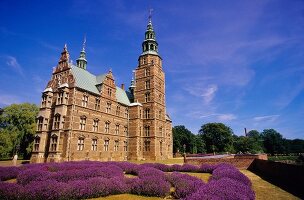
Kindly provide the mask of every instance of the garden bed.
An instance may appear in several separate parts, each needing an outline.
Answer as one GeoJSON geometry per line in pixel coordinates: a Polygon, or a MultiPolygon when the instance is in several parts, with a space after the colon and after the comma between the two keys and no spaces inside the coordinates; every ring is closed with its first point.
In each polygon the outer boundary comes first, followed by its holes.
{"type": "Polygon", "coordinates": [[[249,179],[233,166],[227,164],[194,166],[189,164],[179,165],[169,165],[153,163],[137,164],[126,162],[96,162],[85,161],[81,162],[50,163],[40,164],[29,164],[18,167],[0,167],[0,199],[80,199],[102,197],[120,194],[129,194],[154,197],[181,199],[254,199],[255,195],[251,188],[251,183],[249,179]],[[18,182],[6,182],[11,179],[16,179],[18,182]],[[180,172],[190,172],[191,175],[182,173],[180,172]],[[205,177],[206,182],[200,178],[205,177]]]}

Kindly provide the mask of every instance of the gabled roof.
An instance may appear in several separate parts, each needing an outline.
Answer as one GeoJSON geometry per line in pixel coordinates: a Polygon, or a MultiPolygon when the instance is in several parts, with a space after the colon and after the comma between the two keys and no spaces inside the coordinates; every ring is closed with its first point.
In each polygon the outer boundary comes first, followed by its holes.
{"type": "Polygon", "coordinates": [[[71,67],[72,73],[75,79],[76,87],[80,88],[93,93],[96,94],[100,94],[96,86],[96,76],[92,74],[86,70],[82,69],[73,65],[71,67]]]}
{"type": "MultiPolygon", "coordinates": [[[[86,70],[73,65],[72,64],[71,69],[72,73],[75,79],[75,86],[82,89],[95,94],[99,95],[100,93],[96,86],[103,83],[104,80],[106,76],[106,74],[104,74],[96,76],[92,74],[86,70]]],[[[116,98],[118,102],[123,104],[126,105],[130,105],[130,101],[125,91],[122,89],[116,86],[116,98]]]]}

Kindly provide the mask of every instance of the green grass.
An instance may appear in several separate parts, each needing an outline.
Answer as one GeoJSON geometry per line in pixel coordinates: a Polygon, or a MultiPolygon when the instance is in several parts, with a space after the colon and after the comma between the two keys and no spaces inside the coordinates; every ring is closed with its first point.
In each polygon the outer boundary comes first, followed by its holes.
{"type": "Polygon", "coordinates": [[[296,161],[298,157],[299,156],[270,156],[269,155],[268,160],[275,161],[281,161],[285,160],[296,161]]]}

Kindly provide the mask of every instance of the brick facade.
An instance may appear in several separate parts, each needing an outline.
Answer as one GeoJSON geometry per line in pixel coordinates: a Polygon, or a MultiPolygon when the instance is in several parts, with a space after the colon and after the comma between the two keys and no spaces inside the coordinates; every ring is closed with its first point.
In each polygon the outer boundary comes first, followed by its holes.
{"type": "Polygon", "coordinates": [[[172,158],[173,141],[171,120],[166,112],[165,99],[165,77],[160,56],[148,53],[142,54],[138,60],[138,65],[135,70],[135,81],[128,92],[116,86],[112,70],[105,74],[97,76],[93,75],[86,70],[86,62],[84,48],[81,52],[81,56],[77,61],[77,66],[72,65],[69,60],[69,55],[66,45],[58,64],[53,71],[51,79],[42,94],[42,104],[37,119],[37,130],[32,155],[31,162],[54,162],[84,160],[114,161],[152,159],[157,160],[172,158]]]}

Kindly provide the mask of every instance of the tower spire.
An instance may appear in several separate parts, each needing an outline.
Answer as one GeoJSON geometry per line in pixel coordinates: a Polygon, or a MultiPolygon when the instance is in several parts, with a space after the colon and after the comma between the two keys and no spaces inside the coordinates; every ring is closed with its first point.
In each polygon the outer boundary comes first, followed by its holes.
{"type": "Polygon", "coordinates": [[[86,70],[87,61],[86,58],[85,46],[86,44],[86,36],[84,36],[83,46],[81,51],[80,54],[79,58],[76,60],[77,66],[78,67],[83,69],[86,70]]]}
{"type": "Polygon", "coordinates": [[[155,37],[155,33],[152,24],[152,13],[153,9],[149,9],[149,13],[148,22],[147,28],[145,34],[145,38],[142,44],[142,51],[143,51],[141,55],[151,54],[156,55],[158,55],[158,44],[155,37]]]}

